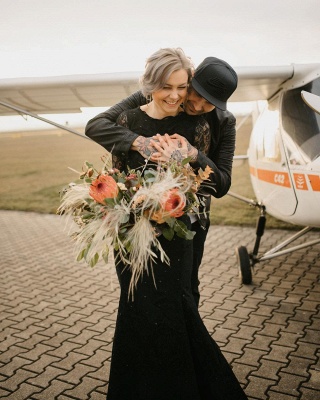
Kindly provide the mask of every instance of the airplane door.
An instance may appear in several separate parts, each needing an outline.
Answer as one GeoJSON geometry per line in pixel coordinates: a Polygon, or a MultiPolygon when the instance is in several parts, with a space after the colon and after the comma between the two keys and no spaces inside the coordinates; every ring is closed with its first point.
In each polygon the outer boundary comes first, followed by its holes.
{"type": "Polygon", "coordinates": [[[279,96],[271,101],[262,113],[256,123],[253,131],[251,137],[249,149],[249,155],[252,183],[257,199],[265,205],[268,213],[278,218],[282,218],[288,216],[293,215],[297,206],[297,200],[289,171],[287,159],[281,135],[279,105],[279,96]]]}

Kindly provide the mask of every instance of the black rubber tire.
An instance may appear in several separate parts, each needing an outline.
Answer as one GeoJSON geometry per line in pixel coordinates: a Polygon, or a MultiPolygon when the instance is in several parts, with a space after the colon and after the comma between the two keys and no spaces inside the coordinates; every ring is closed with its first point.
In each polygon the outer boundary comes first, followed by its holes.
{"type": "Polygon", "coordinates": [[[245,246],[241,246],[237,248],[236,249],[236,254],[239,268],[239,272],[241,276],[242,283],[245,284],[251,284],[252,282],[252,276],[251,261],[246,247],[245,246]]]}

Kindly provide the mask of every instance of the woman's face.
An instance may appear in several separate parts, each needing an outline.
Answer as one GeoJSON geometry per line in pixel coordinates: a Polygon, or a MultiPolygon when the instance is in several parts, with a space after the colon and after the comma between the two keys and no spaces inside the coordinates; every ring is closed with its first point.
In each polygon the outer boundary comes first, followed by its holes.
{"type": "Polygon", "coordinates": [[[188,82],[188,75],[186,70],[182,69],[176,71],[171,74],[164,87],[152,93],[153,102],[158,112],[161,117],[168,116],[176,116],[180,108],[180,104],[184,102],[187,94],[188,82]]]}

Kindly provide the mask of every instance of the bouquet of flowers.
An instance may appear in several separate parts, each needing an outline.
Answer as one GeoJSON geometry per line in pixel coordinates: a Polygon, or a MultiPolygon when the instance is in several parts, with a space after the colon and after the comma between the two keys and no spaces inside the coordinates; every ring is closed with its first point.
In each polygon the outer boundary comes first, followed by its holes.
{"type": "Polygon", "coordinates": [[[197,194],[202,182],[208,179],[212,171],[208,166],[205,170],[199,169],[196,174],[191,167],[187,158],[181,162],[173,161],[167,164],[151,166],[147,164],[143,169],[130,170],[126,173],[106,166],[111,163],[107,156],[102,158],[103,167],[101,171],[96,170],[92,164],[85,162],[80,178],[80,183],[71,183],[63,192],[60,206],[57,213],[69,216],[76,224],[77,230],[71,234],[75,241],[78,261],[84,260],[92,267],[102,258],[107,264],[111,247],[116,251],[116,259],[120,259],[132,269],[131,291],[136,284],[140,276],[159,255],[162,261],[169,265],[170,261],[157,238],[162,234],[169,241],[176,235],[190,241],[194,235],[179,218],[186,213],[198,214],[201,201],[197,194]]]}

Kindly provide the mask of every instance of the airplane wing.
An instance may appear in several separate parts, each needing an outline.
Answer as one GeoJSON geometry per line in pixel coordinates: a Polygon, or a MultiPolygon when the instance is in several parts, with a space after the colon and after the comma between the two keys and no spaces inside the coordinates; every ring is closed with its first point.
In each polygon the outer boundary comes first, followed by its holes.
{"type": "MultiPolygon", "coordinates": [[[[50,77],[28,78],[0,79],[0,116],[11,115],[24,110],[34,114],[41,114],[79,112],[81,107],[108,107],[118,102],[140,88],[138,82],[141,72],[124,72],[118,73],[75,75],[50,77]]],[[[295,64],[285,66],[263,67],[241,67],[235,68],[239,78],[238,88],[229,101],[250,101],[267,99],[277,92],[282,85],[293,77],[295,73],[295,64]]],[[[308,67],[317,65],[310,64],[305,66],[303,70],[308,67]]]]}

